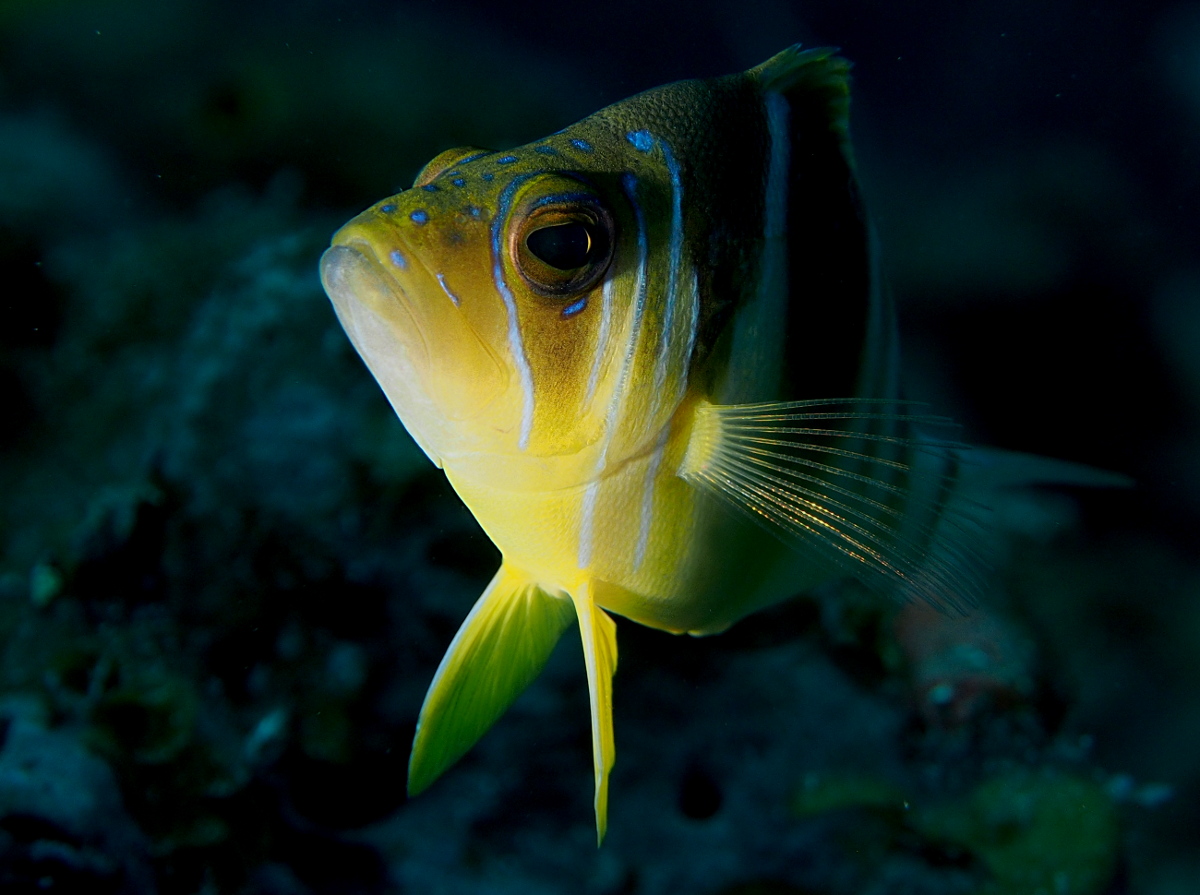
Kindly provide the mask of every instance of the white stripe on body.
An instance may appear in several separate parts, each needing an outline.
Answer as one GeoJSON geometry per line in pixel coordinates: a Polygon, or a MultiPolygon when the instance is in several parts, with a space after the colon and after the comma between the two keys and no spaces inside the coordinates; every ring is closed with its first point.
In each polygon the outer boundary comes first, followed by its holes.
{"type": "Polygon", "coordinates": [[[500,197],[499,206],[491,224],[491,251],[493,266],[493,279],[504,302],[507,316],[507,335],[523,392],[522,413],[518,442],[519,449],[523,451],[528,447],[535,407],[535,396],[532,372],[523,342],[515,300],[503,276],[500,227],[506,219],[514,191],[531,175],[518,175],[505,188],[500,197]]]}
{"type": "Polygon", "coordinates": [[[508,324],[507,331],[509,344],[517,367],[523,393],[522,415],[519,433],[518,446],[522,451],[527,448],[531,431],[535,404],[533,379],[530,365],[524,347],[518,319],[515,301],[507,285],[497,269],[496,284],[506,306],[508,324]]]}
{"type": "Polygon", "coordinates": [[[626,175],[622,183],[633,208],[638,229],[638,266],[633,291],[634,300],[630,311],[632,318],[630,323],[628,340],[623,354],[620,372],[606,411],[604,436],[593,479],[585,493],[580,530],[577,564],[583,570],[591,562],[595,507],[602,473],[606,464],[608,452],[614,439],[619,414],[626,391],[641,331],[646,301],[648,254],[648,237],[643,213],[636,197],[636,179],[631,175],[626,175]]]}
{"type": "Polygon", "coordinates": [[[585,569],[590,565],[593,545],[593,533],[595,509],[601,479],[594,479],[586,486],[581,512],[581,517],[577,564],[580,569],[585,569]]]}
{"type": "Polygon", "coordinates": [[[602,302],[600,327],[596,343],[596,348],[582,409],[585,414],[589,411],[594,398],[604,354],[608,339],[611,322],[612,288],[612,276],[605,279],[602,289],[602,302]]]}
{"type": "Polygon", "coordinates": [[[639,534],[635,552],[634,571],[640,569],[646,553],[653,520],[653,499],[655,482],[665,449],[669,428],[663,427],[649,461],[643,486],[642,502],[639,523],[639,534]]]}

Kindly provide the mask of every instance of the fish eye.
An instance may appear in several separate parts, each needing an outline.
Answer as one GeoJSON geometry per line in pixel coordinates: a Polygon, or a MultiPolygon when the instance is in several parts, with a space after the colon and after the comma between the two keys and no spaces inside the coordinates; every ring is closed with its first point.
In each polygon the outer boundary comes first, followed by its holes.
{"type": "Polygon", "coordinates": [[[592,258],[601,253],[600,240],[594,238],[589,225],[580,221],[569,222],[542,227],[528,233],[525,240],[526,246],[531,253],[549,266],[562,271],[572,271],[584,266],[592,258]]]}
{"type": "Polygon", "coordinates": [[[519,218],[510,235],[510,251],[516,269],[534,292],[543,296],[561,299],[571,297],[592,289],[606,271],[611,260],[614,233],[612,217],[592,195],[576,194],[542,200],[527,214],[519,218]]]}

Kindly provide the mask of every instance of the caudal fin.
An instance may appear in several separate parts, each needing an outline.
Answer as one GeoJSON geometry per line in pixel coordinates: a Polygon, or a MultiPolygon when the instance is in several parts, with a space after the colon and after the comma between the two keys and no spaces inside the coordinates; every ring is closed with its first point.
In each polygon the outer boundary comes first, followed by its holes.
{"type": "Polygon", "coordinates": [[[1134,486],[1134,480],[1123,474],[1100,469],[1083,464],[1036,455],[994,448],[970,446],[962,451],[964,473],[984,487],[993,489],[1043,484],[1087,487],[1122,488],[1134,486]]]}

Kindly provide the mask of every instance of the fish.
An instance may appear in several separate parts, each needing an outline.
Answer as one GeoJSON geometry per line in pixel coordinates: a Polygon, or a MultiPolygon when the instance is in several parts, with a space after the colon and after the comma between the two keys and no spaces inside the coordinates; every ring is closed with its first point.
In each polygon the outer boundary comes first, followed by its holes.
{"type": "Polygon", "coordinates": [[[718,78],[675,82],[616,103],[548,137],[505,152],[463,147],[441,152],[419,172],[412,187],[375,204],[338,229],[320,262],[321,280],[345,331],[411,436],[447,479],[502,554],[502,564],[454,636],[432,680],[419,716],[409,764],[408,792],[418,795],[467,752],[539,674],[568,626],[578,624],[589,691],[597,842],[606,834],[609,779],[616,759],[611,704],[618,656],[614,616],[673,633],[717,634],[747,615],[828,581],[849,577],[901,599],[921,599],[948,612],[969,610],[985,588],[986,498],[998,488],[1044,481],[1088,485],[1120,485],[1120,477],[1067,462],[969,446],[953,440],[944,420],[902,398],[895,312],[858,186],[849,131],[849,63],[833,49],[794,46],[747,71],[718,78]]]}

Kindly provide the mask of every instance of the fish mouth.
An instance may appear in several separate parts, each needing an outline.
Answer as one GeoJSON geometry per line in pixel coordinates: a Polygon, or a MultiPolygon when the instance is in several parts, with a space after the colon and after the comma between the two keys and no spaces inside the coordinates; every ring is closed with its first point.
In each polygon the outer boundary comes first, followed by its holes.
{"type": "Polygon", "coordinates": [[[346,333],[410,433],[435,463],[444,455],[449,450],[476,449],[473,435],[498,425],[495,420],[509,411],[503,398],[512,378],[505,364],[474,326],[437,276],[426,268],[419,255],[394,234],[381,247],[369,233],[342,232],[334,236],[334,245],[325,252],[320,263],[321,280],[346,333]],[[390,250],[409,261],[402,265],[385,263],[384,254],[390,250]]]}
{"type": "Polygon", "coordinates": [[[369,357],[381,333],[376,331],[380,323],[386,323],[389,336],[401,344],[391,344],[391,348],[402,347],[405,358],[415,372],[426,372],[430,366],[431,352],[411,298],[401,283],[384,268],[371,245],[363,240],[355,240],[349,243],[334,245],[322,255],[320,266],[322,284],[334,305],[337,316],[356,347],[370,365],[369,357]],[[364,318],[364,312],[369,312],[373,319],[364,318]]]}
{"type": "Polygon", "coordinates": [[[422,422],[436,419],[436,409],[428,392],[432,366],[432,355],[417,307],[402,285],[381,263],[372,246],[365,240],[353,239],[332,246],[323,253],[320,263],[320,278],[340,322],[355,348],[379,383],[393,407],[422,449],[440,466],[440,460],[423,431],[422,422]]]}

